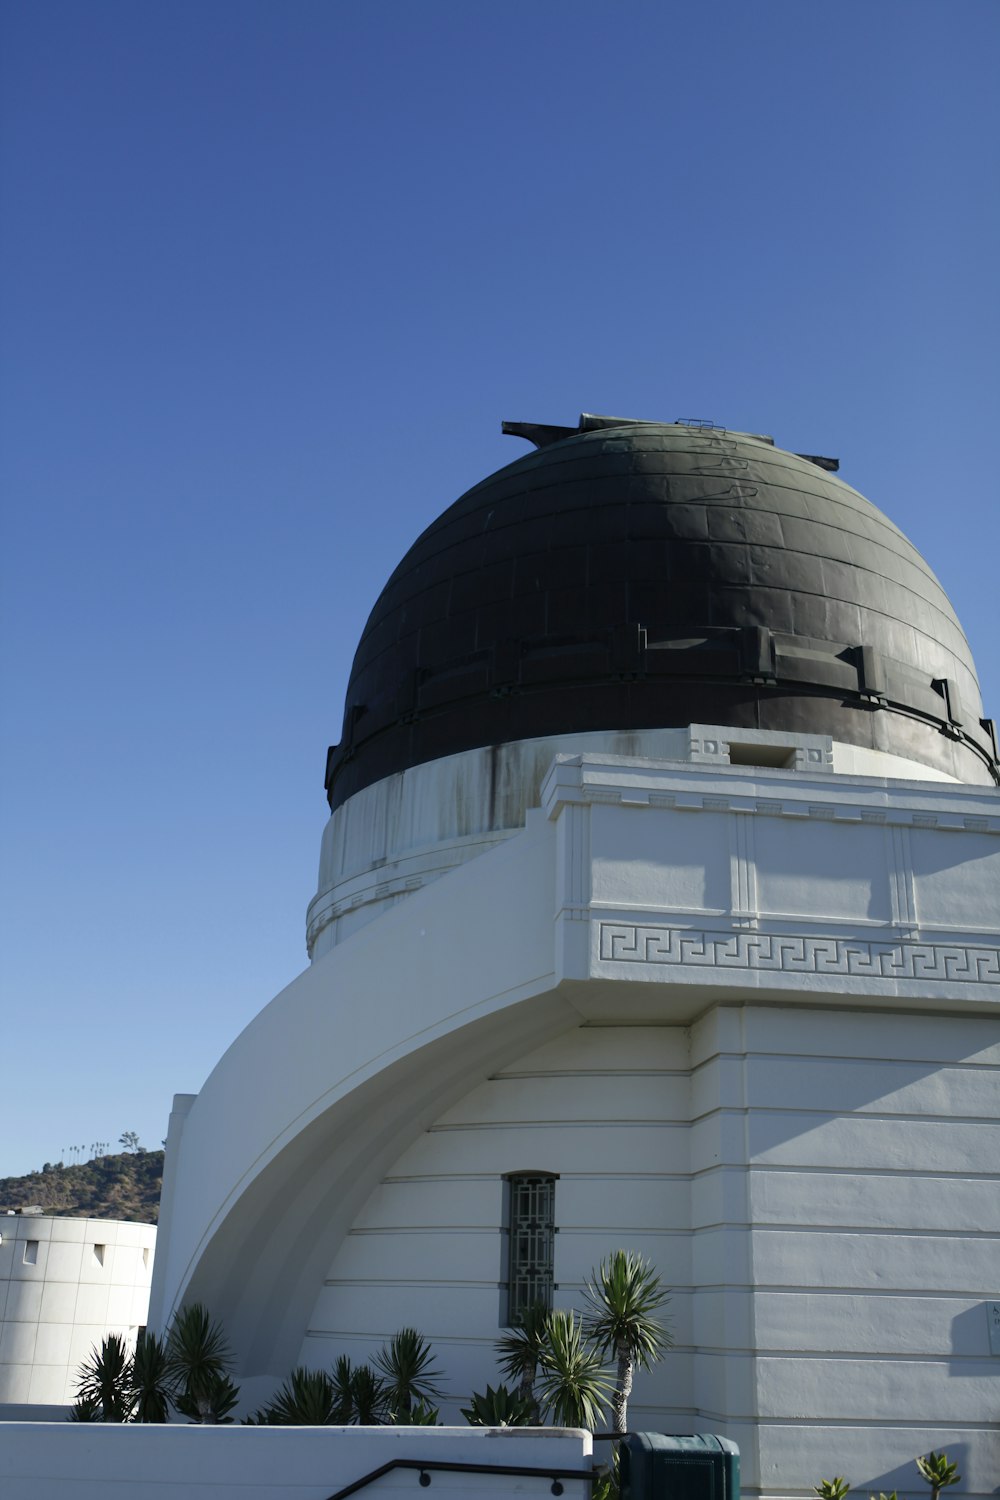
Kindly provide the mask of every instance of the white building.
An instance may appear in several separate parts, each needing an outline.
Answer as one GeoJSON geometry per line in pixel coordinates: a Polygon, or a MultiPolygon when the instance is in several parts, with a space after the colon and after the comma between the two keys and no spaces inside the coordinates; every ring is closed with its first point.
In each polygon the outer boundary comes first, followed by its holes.
{"type": "Polygon", "coordinates": [[[150,1224],[34,1213],[0,1215],[0,1406],[61,1405],[75,1401],[78,1368],[109,1333],[118,1333],[133,1345],[139,1328],[146,1323],[157,1228],[150,1224]]]}
{"type": "Polygon", "coordinates": [[[584,418],[577,429],[510,427],[540,447],[466,494],[420,537],[382,592],[357,649],[341,741],[327,765],[331,810],[309,922],[310,965],[236,1039],[198,1096],[178,1095],[171,1120],[150,1323],[161,1329],[185,1299],[206,1302],[238,1349],[240,1379],[267,1394],[297,1361],[327,1367],[342,1350],[361,1358],[406,1323],[433,1341],[457,1405],[496,1376],[492,1345],[520,1299],[541,1295],[571,1306],[592,1267],[614,1247],[644,1251],[672,1287],[675,1351],[636,1387],[630,1418],[636,1428],[720,1432],[740,1442],[745,1490],[752,1495],[808,1494],[821,1475],[848,1472],[857,1488],[921,1491],[913,1459],[934,1447],[959,1460],[965,1495],[991,1495],[1000,1477],[1000,1342],[990,1345],[989,1302],[1000,1297],[1000,808],[996,740],[982,710],[970,650],[939,583],[903,535],[870,503],[832,476],[833,461],[785,454],[764,438],[703,428],[584,418]]]}

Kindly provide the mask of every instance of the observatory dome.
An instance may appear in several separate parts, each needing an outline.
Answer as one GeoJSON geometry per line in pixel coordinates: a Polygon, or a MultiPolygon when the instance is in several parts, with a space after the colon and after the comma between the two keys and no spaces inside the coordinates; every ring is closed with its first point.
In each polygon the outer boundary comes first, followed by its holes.
{"type": "Polygon", "coordinates": [[[878,508],[835,476],[836,460],[781,451],[770,438],[702,425],[584,416],[576,428],[505,422],[504,430],[536,443],[536,450],[488,477],[451,505],[415,542],[387,582],[365,626],[350,675],[341,743],[328,753],[327,787],[331,808],[384,777],[460,751],[540,737],[593,731],[667,728],[702,722],[759,730],[820,733],[850,745],[885,751],[973,784],[999,780],[994,727],[984,717],[972,654],[949,600],[921,554],[878,508]]]}

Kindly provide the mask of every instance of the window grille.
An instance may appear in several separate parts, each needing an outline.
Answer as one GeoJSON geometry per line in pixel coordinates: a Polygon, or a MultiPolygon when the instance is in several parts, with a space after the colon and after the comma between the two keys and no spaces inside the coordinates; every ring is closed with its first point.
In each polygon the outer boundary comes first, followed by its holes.
{"type": "Polygon", "coordinates": [[[554,1216],[555,1176],[533,1173],[512,1175],[507,1180],[508,1203],[507,1226],[509,1244],[506,1290],[506,1326],[517,1325],[528,1308],[537,1303],[548,1309],[552,1307],[555,1221],[554,1216]]]}

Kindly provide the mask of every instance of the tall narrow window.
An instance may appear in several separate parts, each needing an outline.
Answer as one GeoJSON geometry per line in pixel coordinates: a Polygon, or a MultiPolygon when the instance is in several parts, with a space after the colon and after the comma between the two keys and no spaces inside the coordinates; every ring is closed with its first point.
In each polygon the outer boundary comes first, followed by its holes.
{"type": "Polygon", "coordinates": [[[505,1308],[502,1312],[503,1323],[509,1327],[518,1323],[526,1309],[537,1303],[548,1309],[552,1307],[555,1220],[554,1215],[555,1178],[551,1173],[512,1174],[507,1180],[507,1213],[508,1251],[505,1308]]]}

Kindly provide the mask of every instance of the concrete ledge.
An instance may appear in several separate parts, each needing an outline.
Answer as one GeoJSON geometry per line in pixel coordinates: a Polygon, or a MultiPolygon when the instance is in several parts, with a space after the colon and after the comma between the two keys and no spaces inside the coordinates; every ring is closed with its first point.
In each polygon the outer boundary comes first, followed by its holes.
{"type": "MultiPolygon", "coordinates": [[[[567,1476],[591,1468],[591,1435],[568,1429],[376,1428],[266,1428],[44,1423],[8,1423],[0,1435],[0,1493],[43,1500],[205,1500],[252,1494],[258,1500],[323,1500],[393,1460],[492,1465],[545,1470],[541,1477],[429,1471],[432,1489],[471,1499],[502,1500],[515,1493],[530,1500],[549,1500],[552,1478],[561,1471],[566,1500],[589,1500],[591,1481],[567,1476]]],[[[380,1477],[359,1494],[376,1497],[390,1491],[423,1496],[416,1472],[401,1468],[380,1477]]]]}

